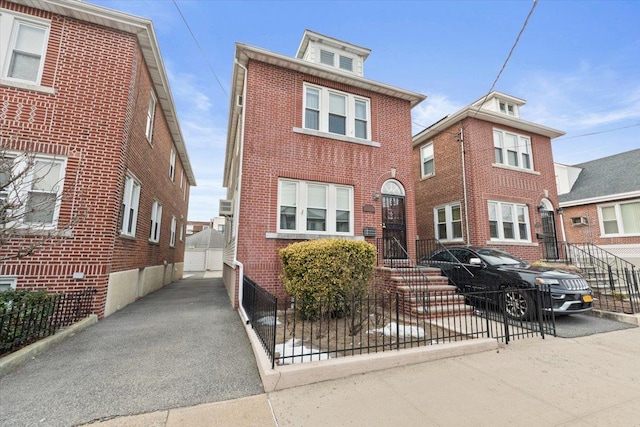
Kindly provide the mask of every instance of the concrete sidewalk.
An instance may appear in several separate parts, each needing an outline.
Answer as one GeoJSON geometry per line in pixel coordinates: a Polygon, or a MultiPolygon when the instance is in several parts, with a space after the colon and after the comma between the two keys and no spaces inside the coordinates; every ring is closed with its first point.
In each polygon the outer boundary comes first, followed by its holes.
{"type": "Polygon", "coordinates": [[[608,425],[640,426],[640,327],[572,339],[553,338],[513,341],[507,348],[374,372],[228,401],[114,419],[100,423],[101,427],[124,426],[306,426],[386,426],[391,425],[414,426],[501,426],[506,425],[529,426],[593,426],[608,425]]]}

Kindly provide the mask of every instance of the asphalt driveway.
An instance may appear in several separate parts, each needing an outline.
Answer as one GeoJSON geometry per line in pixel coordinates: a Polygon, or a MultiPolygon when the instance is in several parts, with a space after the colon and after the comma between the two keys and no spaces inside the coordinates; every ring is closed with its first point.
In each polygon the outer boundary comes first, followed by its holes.
{"type": "Polygon", "coordinates": [[[0,426],[71,426],[96,420],[231,399],[263,393],[263,389],[251,347],[239,316],[232,308],[221,279],[195,275],[167,286],[128,306],[91,327],[69,338],[10,373],[0,378],[0,426]]]}

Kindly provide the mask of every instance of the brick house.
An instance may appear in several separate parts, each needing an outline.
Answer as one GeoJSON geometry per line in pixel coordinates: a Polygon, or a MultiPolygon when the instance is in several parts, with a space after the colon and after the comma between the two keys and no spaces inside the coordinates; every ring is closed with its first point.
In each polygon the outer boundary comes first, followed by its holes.
{"type": "Polygon", "coordinates": [[[424,99],[422,95],[370,80],[363,76],[364,63],[371,50],[306,30],[295,57],[290,57],[240,43],[236,44],[223,186],[227,189],[233,213],[227,218],[223,273],[225,285],[236,307],[238,303],[238,284],[244,274],[277,296],[285,295],[280,281],[281,267],[278,250],[296,241],[326,237],[363,239],[375,244],[377,238],[394,236],[403,241],[414,241],[415,234],[414,184],[411,157],[411,108],[424,99]]]}
{"type": "Polygon", "coordinates": [[[452,244],[497,247],[528,260],[558,257],[557,243],[560,224],[557,214],[558,203],[551,140],[564,133],[520,118],[520,110],[526,101],[500,92],[493,92],[455,113],[446,117],[413,137],[413,159],[416,197],[417,227],[419,238],[425,239],[434,237],[445,244],[452,244]]]}
{"type": "MultiPolygon", "coordinates": [[[[55,0],[0,0],[0,125],[3,173],[15,168],[26,150],[35,160],[34,174],[41,174],[40,178],[14,190],[28,198],[21,218],[12,224],[21,230],[0,251],[0,259],[15,253],[18,246],[47,232],[55,235],[47,244],[28,257],[0,260],[0,287],[45,289],[52,292],[97,288],[94,310],[101,318],[183,275],[184,233],[190,188],[195,182],[151,21],[82,2],[55,0]]],[[[3,200],[11,199],[9,187],[3,184],[3,200]]]]}
{"type": "Polygon", "coordinates": [[[558,164],[555,165],[558,186],[559,204],[562,210],[564,240],[573,243],[590,243],[599,246],[603,249],[640,267],[640,167],[640,149],[637,149],[571,166],[558,164]]]}

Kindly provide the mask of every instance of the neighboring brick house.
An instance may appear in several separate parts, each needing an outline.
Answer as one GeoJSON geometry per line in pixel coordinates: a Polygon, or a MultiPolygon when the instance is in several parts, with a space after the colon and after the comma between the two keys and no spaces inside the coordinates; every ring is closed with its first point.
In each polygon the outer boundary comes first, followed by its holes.
{"type": "Polygon", "coordinates": [[[0,258],[12,253],[16,247],[40,233],[54,231],[78,220],[72,227],[29,256],[0,262],[0,281],[5,287],[47,289],[52,292],[97,288],[94,310],[101,318],[183,275],[184,233],[190,188],[195,182],[151,21],[78,1],[46,0],[0,0],[0,133],[4,168],[14,167],[25,149],[34,154],[42,179],[16,191],[29,195],[25,213],[17,224],[22,232],[0,249],[0,258]]]}
{"type": "Polygon", "coordinates": [[[424,99],[422,95],[370,80],[363,76],[364,63],[371,50],[306,30],[295,58],[238,43],[236,47],[226,152],[224,180],[233,209],[225,227],[226,241],[223,275],[225,284],[236,306],[238,283],[243,273],[277,296],[285,295],[280,281],[281,267],[278,250],[296,241],[326,237],[363,239],[375,244],[377,238],[396,236],[400,240],[413,241],[415,237],[414,185],[411,160],[411,108],[424,99]]]}
{"type": "Polygon", "coordinates": [[[556,214],[558,206],[551,141],[563,132],[520,119],[520,110],[525,101],[503,93],[493,92],[472,104],[441,120],[414,136],[413,151],[418,236],[422,239],[435,238],[446,244],[457,244],[500,248],[528,260],[558,257],[557,243],[560,224],[556,214]]]}
{"type": "Polygon", "coordinates": [[[603,249],[640,267],[640,148],[618,154],[571,166],[555,164],[560,206],[563,211],[563,221],[565,240],[571,243],[589,243],[597,245],[603,249]]]}

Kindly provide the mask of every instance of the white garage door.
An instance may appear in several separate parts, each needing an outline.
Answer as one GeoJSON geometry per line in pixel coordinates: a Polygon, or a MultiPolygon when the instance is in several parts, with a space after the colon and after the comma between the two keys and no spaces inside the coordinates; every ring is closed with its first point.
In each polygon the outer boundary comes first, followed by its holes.
{"type": "Polygon", "coordinates": [[[194,272],[195,271],[204,271],[205,269],[206,250],[200,250],[188,249],[190,250],[185,250],[184,271],[194,272]]]}

